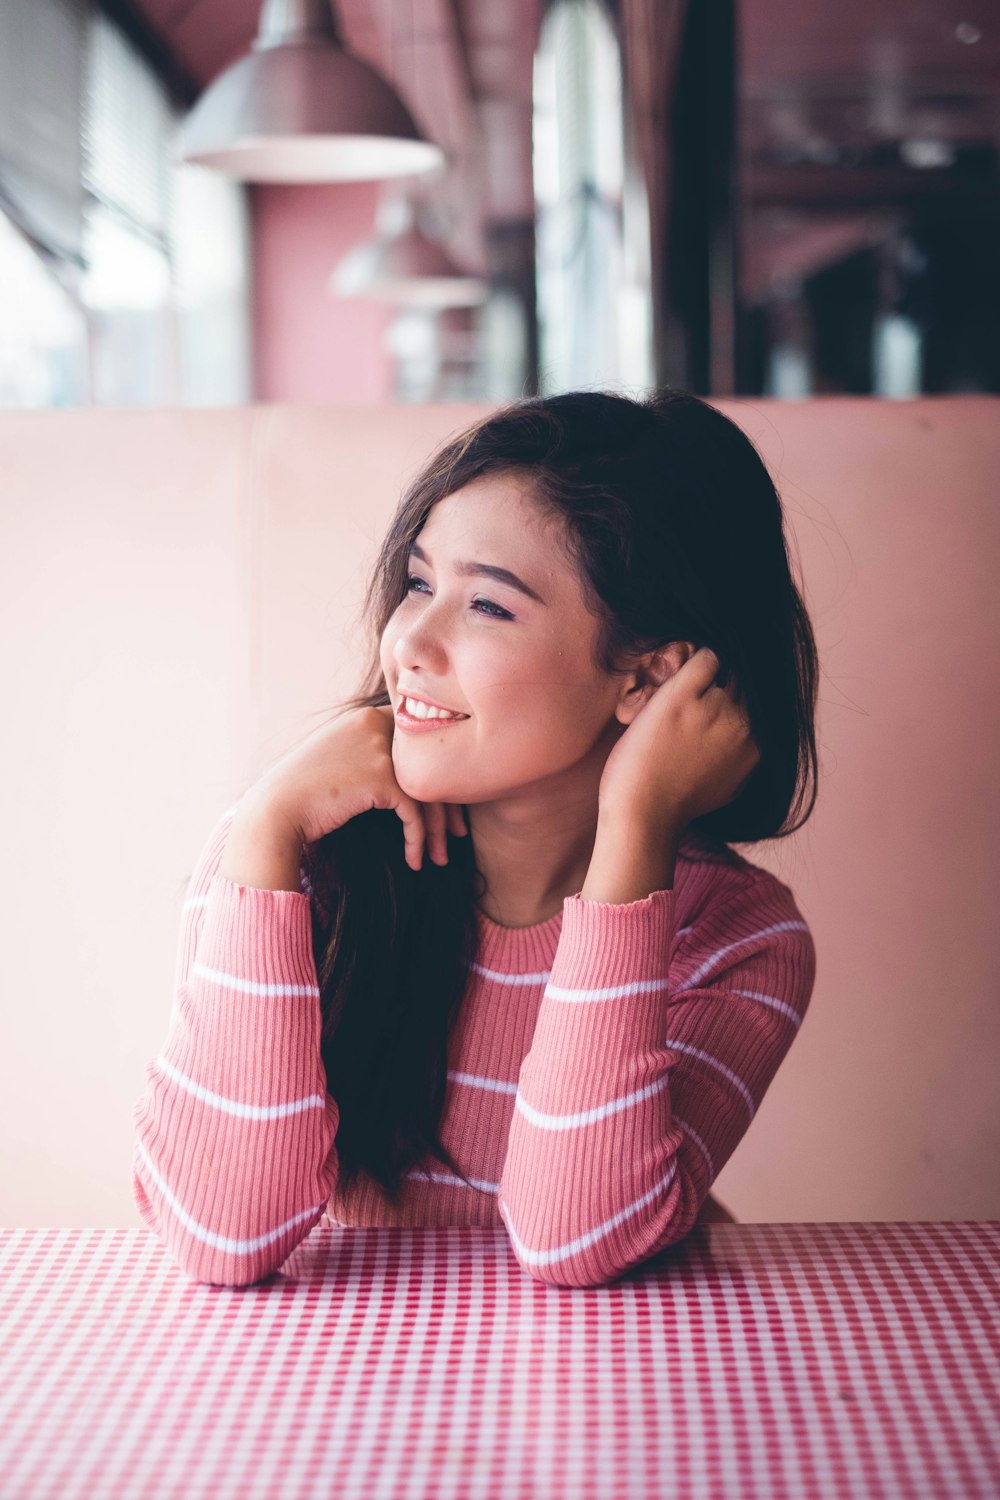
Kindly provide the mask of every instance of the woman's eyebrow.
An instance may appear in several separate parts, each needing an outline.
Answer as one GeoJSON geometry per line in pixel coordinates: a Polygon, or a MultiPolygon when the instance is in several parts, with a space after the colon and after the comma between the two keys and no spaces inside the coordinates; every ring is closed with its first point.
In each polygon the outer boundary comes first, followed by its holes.
{"type": "MultiPolygon", "coordinates": [[[[455,563],[455,572],[462,576],[483,576],[492,578],[519,591],[542,605],[546,605],[546,601],[538,593],[510,571],[497,565],[468,561],[455,563]]],[[[430,566],[432,560],[417,543],[413,542],[409,548],[409,553],[430,566]]]]}

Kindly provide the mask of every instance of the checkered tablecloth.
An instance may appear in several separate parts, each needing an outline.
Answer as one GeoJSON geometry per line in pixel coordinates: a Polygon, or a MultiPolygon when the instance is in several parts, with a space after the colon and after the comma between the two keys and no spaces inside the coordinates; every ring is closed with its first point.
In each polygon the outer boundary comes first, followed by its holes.
{"type": "Polygon", "coordinates": [[[0,1497],[4,1500],[279,1500],[361,1500],[528,1500],[702,1497],[706,1500],[856,1500],[996,1500],[1000,1493],[1000,1223],[708,1225],[611,1286],[570,1290],[536,1283],[518,1266],[502,1229],[340,1229],[324,1220],[268,1280],[241,1290],[196,1283],[174,1266],[148,1229],[0,1229],[0,1497]]]}

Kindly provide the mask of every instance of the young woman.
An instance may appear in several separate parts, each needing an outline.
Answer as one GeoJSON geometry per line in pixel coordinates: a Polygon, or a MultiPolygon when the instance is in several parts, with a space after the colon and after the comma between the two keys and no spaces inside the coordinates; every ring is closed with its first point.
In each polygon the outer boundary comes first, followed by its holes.
{"type": "Polygon", "coordinates": [[[669,389],[642,401],[592,391],[517,402],[444,445],[409,488],[388,531],[365,597],[373,650],[362,691],[264,774],[210,832],[185,900],[171,1031],[135,1107],[134,1195],[141,1214],[181,1267],[197,1280],[244,1286],[273,1272],[325,1213],[341,1225],[503,1225],[523,1270],[555,1285],[604,1285],[685,1236],[700,1218],[725,1216],[708,1191],[745,1132],[804,1018],[816,977],[814,941],[787,885],[728,846],[787,836],[808,819],[816,799],[816,649],[807,613],[790,573],[780,500],[756,449],[737,426],[699,398],[669,389]]]}

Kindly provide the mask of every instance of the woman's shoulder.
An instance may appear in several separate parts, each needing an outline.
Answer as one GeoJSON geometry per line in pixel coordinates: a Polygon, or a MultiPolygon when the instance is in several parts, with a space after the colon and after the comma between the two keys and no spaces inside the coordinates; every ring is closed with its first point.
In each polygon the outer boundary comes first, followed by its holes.
{"type": "Polygon", "coordinates": [[[678,859],[693,864],[710,864],[724,866],[731,869],[752,871],[756,867],[740,855],[729,845],[718,839],[713,839],[688,827],[683,830],[678,847],[678,859]]]}
{"type": "Polygon", "coordinates": [[[677,863],[677,935],[670,962],[700,967],[707,959],[739,950],[741,963],[754,959],[769,965],[769,983],[784,984],[783,997],[803,1015],[812,995],[817,969],[817,949],[812,929],[790,886],[770,870],[720,843],[691,839],[677,863]],[[740,948],[741,941],[753,939],[751,947],[740,948]]]}
{"type": "Polygon", "coordinates": [[[684,864],[686,877],[694,884],[698,883],[699,869],[709,877],[708,883],[719,900],[742,899],[747,902],[786,907],[791,915],[801,916],[791,887],[768,868],[747,858],[722,841],[708,838],[688,828],[682,836],[678,849],[678,862],[684,864]]]}

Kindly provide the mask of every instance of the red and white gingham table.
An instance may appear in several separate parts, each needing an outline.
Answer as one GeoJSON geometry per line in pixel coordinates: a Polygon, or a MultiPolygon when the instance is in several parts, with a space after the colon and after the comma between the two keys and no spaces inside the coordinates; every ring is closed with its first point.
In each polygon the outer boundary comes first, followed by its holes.
{"type": "Polygon", "coordinates": [[[341,1229],[323,1220],[273,1277],[243,1290],[196,1283],[175,1267],[148,1229],[10,1229],[0,1231],[0,1495],[3,1500],[300,1500],[300,1496],[397,1500],[559,1500],[563,1497],[839,1500],[995,1500],[1000,1494],[1000,1223],[709,1224],[611,1286],[570,1290],[536,1283],[517,1265],[503,1229],[341,1229]]]}

